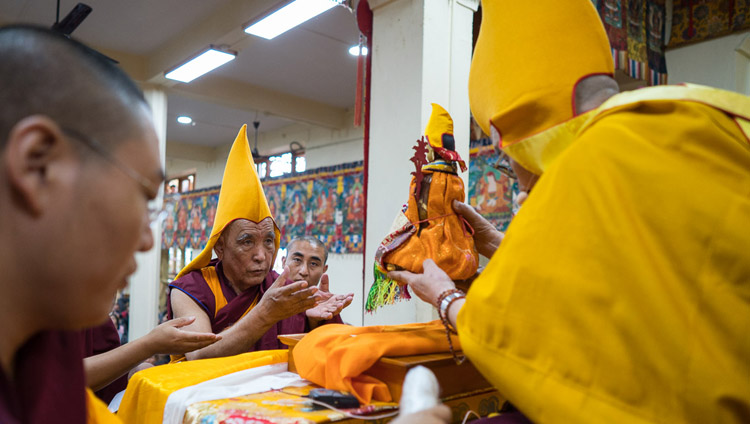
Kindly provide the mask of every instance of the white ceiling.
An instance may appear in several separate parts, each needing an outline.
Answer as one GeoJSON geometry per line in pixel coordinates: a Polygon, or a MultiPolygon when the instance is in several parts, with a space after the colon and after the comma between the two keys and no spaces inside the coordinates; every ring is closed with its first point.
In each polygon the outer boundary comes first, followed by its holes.
{"type": "Polygon", "coordinates": [[[343,108],[353,106],[356,83],[356,58],[348,53],[348,48],[357,43],[359,34],[354,15],[343,7],[337,7],[270,41],[249,35],[244,35],[255,40],[232,62],[216,71],[217,75],[262,86],[274,90],[293,94],[343,108]]]}
{"type": "MultiPolygon", "coordinates": [[[[356,84],[356,58],[348,54],[348,48],[358,42],[359,33],[354,14],[341,5],[269,41],[242,32],[245,24],[280,4],[275,0],[83,0],[94,9],[72,35],[121,62],[124,69],[141,82],[164,87],[168,97],[168,119],[167,139],[171,142],[216,146],[231,142],[242,124],[259,119],[261,133],[296,123],[302,123],[330,128],[344,127],[346,109],[353,107],[356,84]],[[176,83],[163,78],[163,73],[211,44],[220,45],[239,52],[235,60],[189,84],[176,83]],[[191,116],[196,125],[186,126],[176,123],[176,116],[184,114],[191,116]]],[[[32,23],[47,26],[55,22],[56,0],[0,0],[0,23],[32,23]]],[[[64,17],[79,1],[61,0],[60,19],[64,17]]]]}
{"type": "Polygon", "coordinates": [[[208,101],[203,101],[179,94],[175,93],[168,95],[168,139],[174,141],[190,144],[195,144],[214,147],[232,142],[242,124],[248,123],[248,135],[252,144],[253,129],[251,123],[256,120],[260,121],[259,133],[284,127],[294,122],[284,118],[271,115],[265,115],[257,112],[228,107],[208,101]],[[193,119],[194,125],[183,125],[176,122],[176,118],[183,115],[189,116],[193,119]]]}

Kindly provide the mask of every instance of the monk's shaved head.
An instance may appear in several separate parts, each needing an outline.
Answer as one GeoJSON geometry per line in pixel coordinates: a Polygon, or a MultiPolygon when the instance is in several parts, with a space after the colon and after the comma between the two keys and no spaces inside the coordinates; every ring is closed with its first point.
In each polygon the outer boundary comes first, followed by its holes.
{"type": "Polygon", "coordinates": [[[4,146],[11,129],[21,120],[29,116],[40,115],[49,117],[62,127],[86,134],[106,145],[115,143],[128,137],[138,130],[137,120],[147,108],[143,95],[138,88],[119,67],[103,56],[80,43],[66,39],[61,35],[47,29],[24,25],[0,27],[0,106],[0,149],[4,146]]]}
{"type": "Polygon", "coordinates": [[[575,112],[576,116],[598,107],[608,99],[619,93],[619,88],[617,83],[610,75],[592,75],[581,80],[575,87],[574,100],[575,112]]]}

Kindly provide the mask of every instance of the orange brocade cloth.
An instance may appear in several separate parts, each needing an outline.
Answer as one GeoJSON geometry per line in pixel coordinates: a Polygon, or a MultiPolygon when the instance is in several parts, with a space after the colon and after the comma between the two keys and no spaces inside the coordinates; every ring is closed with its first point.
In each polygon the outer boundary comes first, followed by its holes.
{"type": "MultiPolygon", "coordinates": [[[[422,172],[431,177],[426,205],[428,222],[425,228],[420,228],[419,208],[415,196],[410,194],[407,208],[404,213],[406,217],[415,228],[416,233],[409,237],[393,251],[383,254],[382,263],[392,264],[412,272],[423,273],[422,262],[429,257],[454,280],[465,280],[475,275],[478,265],[478,259],[473,240],[473,229],[454,212],[452,206],[454,200],[465,201],[463,180],[455,174],[430,170],[428,164],[422,172]]],[[[413,177],[409,193],[416,193],[415,181],[413,177]]]]}
{"type": "MultiPolygon", "coordinates": [[[[404,356],[448,352],[449,348],[444,327],[438,320],[433,322],[392,326],[379,326],[359,327],[331,324],[315,329],[303,338],[295,347],[293,351],[294,362],[300,376],[325,388],[350,392],[357,397],[360,402],[368,404],[373,400],[388,402],[393,400],[385,383],[366,373],[383,356],[404,356]]],[[[452,336],[453,349],[460,350],[460,343],[458,338],[452,336]]]]}

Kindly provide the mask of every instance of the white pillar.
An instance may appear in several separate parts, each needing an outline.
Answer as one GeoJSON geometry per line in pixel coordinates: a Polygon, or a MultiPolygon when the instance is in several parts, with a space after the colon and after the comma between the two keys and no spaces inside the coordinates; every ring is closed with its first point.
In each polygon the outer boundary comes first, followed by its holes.
{"type": "MultiPolygon", "coordinates": [[[[132,341],[146,334],[158,324],[158,307],[160,286],[161,235],[161,226],[157,223],[151,227],[154,235],[154,247],[150,251],[136,254],[138,269],[130,278],[130,304],[128,340],[132,341]]],[[[165,92],[160,89],[148,87],[144,89],[144,95],[151,108],[153,120],[159,142],[159,149],[163,170],[165,165],[165,153],[167,118],[167,97],[165,92]]]]}
{"type": "MultiPolygon", "coordinates": [[[[373,13],[372,66],[367,229],[365,286],[368,291],[373,281],[374,252],[381,241],[388,233],[393,219],[407,200],[410,174],[415,169],[409,160],[413,154],[412,146],[423,133],[431,112],[431,102],[440,103],[453,117],[456,149],[463,159],[468,161],[469,151],[470,112],[468,98],[468,81],[471,53],[473,14],[478,6],[478,0],[368,0],[373,13]]],[[[414,300],[380,308],[375,314],[364,314],[364,325],[393,324],[428,321],[438,318],[432,307],[418,300],[414,300]]],[[[462,177],[466,183],[469,175],[464,173],[462,177]]]]}
{"type": "Polygon", "coordinates": [[[746,35],[735,49],[735,91],[742,94],[750,95],[750,35],[746,35]]]}

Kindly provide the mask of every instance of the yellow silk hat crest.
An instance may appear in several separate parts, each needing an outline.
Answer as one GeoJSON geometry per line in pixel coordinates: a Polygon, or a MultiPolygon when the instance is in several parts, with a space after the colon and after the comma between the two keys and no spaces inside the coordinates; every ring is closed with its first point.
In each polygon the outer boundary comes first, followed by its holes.
{"type": "MultiPolygon", "coordinates": [[[[180,271],[176,278],[181,277],[191,271],[200,269],[208,265],[211,259],[213,248],[221,234],[228,224],[237,219],[246,219],[258,223],[268,217],[273,218],[257,172],[247,138],[246,131],[247,126],[243,125],[238,134],[229,153],[221,187],[214,223],[209,240],[203,250],[196,258],[180,271]]],[[[277,250],[280,242],[280,232],[274,220],[275,238],[275,246],[277,250]]]]}
{"type": "Polygon", "coordinates": [[[597,12],[590,0],[550,0],[516,1],[484,0],[482,4],[482,22],[472,61],[469,83],[470,106],[474,117],[486,134],[491,134],[491,126],[499,133],[502,147],[524,139],[567,121],[575,116],[573,95],[577,83],[587,76],[602,74],[613,75],[614,69],[609,42],[597,12]]]}
{"type": "Polygon", "coordinates": [[[432,112],[424,133],[430,145],[434,148],[443,148],[443,134],[453,135],[453,122],[451,116],[443,107],[436,103],[432,103],[432,112]]]}
{"type": "Polygon", "coordinates": [[[455,141],[453,133],[453,121],[448,111],[438,104],[431,102],[432,108],[431,115],[424,132],[429,144],[438,155],[445,160],[458,162],[463,172],[466,170],[465,162],[461,158],[459,154],[455,151],[455,141]]]}

